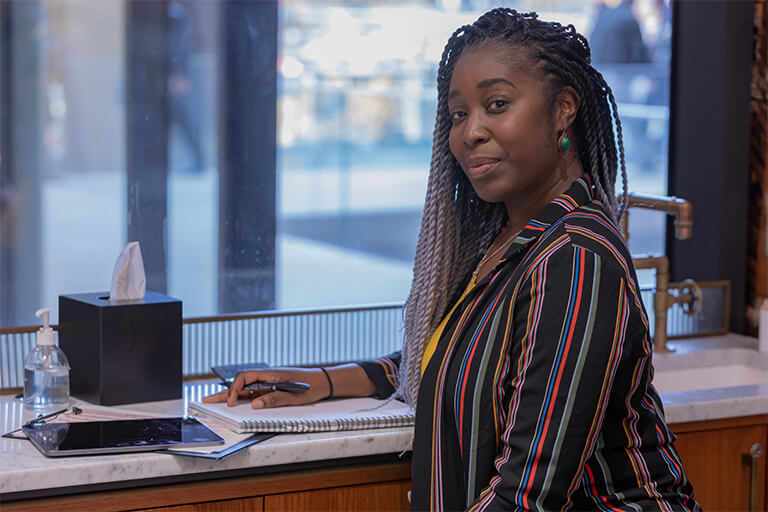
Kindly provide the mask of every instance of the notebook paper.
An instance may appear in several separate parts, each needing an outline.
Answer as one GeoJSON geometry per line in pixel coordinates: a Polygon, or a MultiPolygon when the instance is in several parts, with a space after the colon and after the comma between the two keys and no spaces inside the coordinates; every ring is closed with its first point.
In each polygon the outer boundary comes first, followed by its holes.
{"type": "Polygon", "coordinates": [[[191,415],[200,415],[202,420],[208,415],[215,417],[236,432],[283,432],[288,433],[334,431],[397,427],[414,425],[414,415],[412,409],[404,403],[394,400],[381,406],[385,401],[371,398],[347,398],[321,401],[310,405],[280,407],[264,409],[253,409],[249,400],[240,402],[231,408],[225,403],[212,403],[190,402],[189,409],[191,415]]]}

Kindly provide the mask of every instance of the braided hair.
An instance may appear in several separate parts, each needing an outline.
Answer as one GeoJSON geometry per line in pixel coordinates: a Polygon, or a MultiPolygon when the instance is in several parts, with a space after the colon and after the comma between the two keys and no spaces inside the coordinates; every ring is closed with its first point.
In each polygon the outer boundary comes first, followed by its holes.
{"type": "Polygon", "coordinates": [[[404,310],[405,336],[400,372],[400,381],[395,395],[415,408],[421,379],[421,361],[427,341],[460,293],[465,280],[506,221],[507,214],[503,204],[485,202],[479,198],[448,147],[451,121],[447,100],[453,69],[463,50],[488,44],[496,44],[513,52],[517,59],[524,59],[543,80],[552,106],[560,90],[567,86],[573,87],[582,99],[573,126],[582,167],[590,177],[598,199],[617,223],[626,208],[627,183],[621,125],[612,91],[598,71],[591,66],[590,50],[586,38],[577,32],[573,26],[539,20],[537,13],[522,13],[506,8],[498,8],[485,13],[472,24],[460,27],[450,37],[444,49],[437,73],[438,102],[426,199],[416,251],[412,285],[404,310]],[[623,198],[619,206],[615,193],[615,183],[619,166],[622,174],[623,198]]]}

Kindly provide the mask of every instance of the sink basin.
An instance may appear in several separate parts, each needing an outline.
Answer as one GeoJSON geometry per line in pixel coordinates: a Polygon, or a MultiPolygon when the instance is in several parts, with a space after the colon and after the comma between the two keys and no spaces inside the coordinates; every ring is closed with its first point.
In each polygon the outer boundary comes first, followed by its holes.
{"type": "Polygon", "coordinates": [[[743,364],[724,364],[715,366],[692,368],[685,368],[662,370],[657,370],[654,376],[653,385],[661,393],[697,390],[759,384],[768,382],[768,371],[743,364]]]}

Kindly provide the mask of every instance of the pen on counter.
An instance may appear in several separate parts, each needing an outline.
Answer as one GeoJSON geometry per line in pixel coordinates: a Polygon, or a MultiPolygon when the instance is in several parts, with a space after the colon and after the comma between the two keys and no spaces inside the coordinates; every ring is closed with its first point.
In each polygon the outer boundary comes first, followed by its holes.
{"type": "MultiPolygon", "coordinates": [[[[28,426],[41,423],[46,423],[46,420],[48,420],[62,414],[66,414],[71,408],[65,408],[45,415],[41,414],[23,424],[23,426],[28,426]]],[[[2,438],[19,439],[26,439],[26,437],[18,437],[13,434],[22,431],[23,427],[1,435],[2,438]]],[[[71,409],[72,414],[77,415],[82,413],[82,409],[78,407],[74,406],[71,409]]]]}
{"type": "Polygon", "coordinates": [[[41,414],[34,418],[30,420],[24,424],[26,426],[39,423],[45,423],[46,421],[59,415],[65,414],[71,410],[72,414],[77,415],[82,414],[82,408],[75,406],[70,407],[72,408],[68,407],[45,415],[41,414]]]}

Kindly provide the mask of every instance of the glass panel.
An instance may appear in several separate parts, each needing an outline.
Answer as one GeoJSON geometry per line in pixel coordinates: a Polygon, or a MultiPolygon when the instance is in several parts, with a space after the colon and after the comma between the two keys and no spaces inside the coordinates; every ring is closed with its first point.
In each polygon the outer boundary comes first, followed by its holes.
{"type": "Polygon", "coordinates": [[[217,113],[219,38],[220,17],[216,2],[201,1],[191,2],[172,1],[168,6],[170,53],[171,64],[169,69],[168,86],[170,102],[168,201],[168,294],[183,299],[184,316],[205,316],[217,313],[217,266],[219,186],[218,167],[217,113]]]}
{"type": "MultiPolygon", "coordinates": [[[[125,113],[123,97],[124,83],[124,12],[122,1],[83,0],[43,2],[40,23],[45,29],[45,37],[39,40],[40,52],[45,56],[43,74],[45,86],[40,92],[45,111],[39,187],[41,191],[41,289],[40,306],[57,306],[57,296],[62,293],[90,292],[109,289],[113,262],[125,243],[126,208],[125,199],[125,113]]],[[[24,325],[36,323],[31,311],[19,311],[24,325]]]]}
{"type": "MultiPolygon", "coordinates": [[[[427,175],[436,102],[435,83],[436,66],[446,40],[457,26],[470,22],[495,3],[476,1],[398,4],[370,3],[363,6],[292,1],[282,3],[280,35],[280,79],[279,170],[281,183],[279,213],[280,233],[291,249],[280,260],[280,304],[285,307],[401,300],[407,293],[427,175]],[[318,285],[310,290],[300,285],[309,280],[318,285]],[[303,251],[317,251],[306,262],[303,251]]],[[[613,88],[622,122],[630,191],[666,194],[670,36],[670,10],[663,2],[614,3],[540,0],[509,4],[521,10],[540,9],[541,18],[570,23],[594,40],[595,64],[613,88]]],[[[662,214],[638,210],[632,212],[630,245],[633,252],[664,253],[665,221],[662,214]]]]}
{"type": "MultiPolygon", "coordinates": [[[[223,212],[233,177],[254,171],[259,155],[237,157],[225,177],[220,164],[230,150],[220,139],[229,107],[248,113],[260,104],[258,92],[227,99],[221,78],[239,70],[233,47],[221,44],[228,33],[241,43],[254,35],[224,14],[227,1],[28,0],[3,3],[0,13],[9,28],[0,35],[0,137],[0,195],[0,326],[32,324],[36,307],[56,306],[58,294],[108,290],[116,257],[127,241],[138,214],[154,215],[154,244],[142,242],[150,285],[160,275],[168,294],[183,299],[185,317],[228,312],[221,298],[224,279],[233,275],[221,262],[229,247],[219,247],[232,221],[256,226],[263,218],[227,218],[223,212]],[[138,120],[137,88],[149,93],[159,86],[165,98],[138,120]],[[130,178],[133,168],[155,177],[144,162],[159,165],[163,186],[130,178]],[[163,213],[131,209],[149,193],[159,193],[163,213]],[[147,51],[146,65],[130,60],[146,38],[158,38],[157,54],[147,51]],[[136,8],[141,5],[162,6],[160,18],[136,19],[136,8]],[[132,134],[130,126],[146,127],[146,133],[132,134]],[[166,149],[164,156],[150,153],[158,145],[166,149]]],[[[274,307],[281,309],[404,301],[410,285],[412,262],[428,171],[435,106],[435,69],[445,42],[454,29],[496,5],[486,1],[456,0],[384,2],[283,0],[278,9],[277,63],[261,63],[264,72],[277,68],[276,189],[250,189],[256,206],[274,194],[276,201],[274,250],[274,307]]],[[[631,191],[666,193],[670,22],[667,1],[635,0],[632,8],[573,0],[529,0],[506,3],[521,10],[539,10],[542,19],[571,23],[593,40],[596,63],[614,89],[623,124],[631,191]],[[624,23],[635,27],[632,55],[605,55],[598,35],[624,23]]],[[[664,218],[659,215],[632,212],[630,244],[633,252],[664,252],[664,218]]],[[[242,269],[243,275],[269,271],[255,267],[242,269]]],[[[244,241],[257,249],[263,240],[244,241]]]]}

